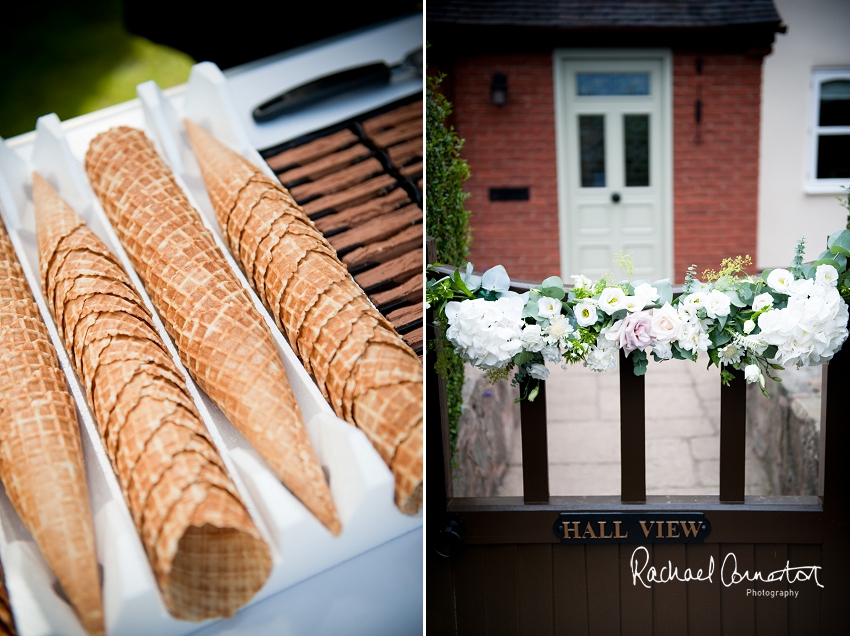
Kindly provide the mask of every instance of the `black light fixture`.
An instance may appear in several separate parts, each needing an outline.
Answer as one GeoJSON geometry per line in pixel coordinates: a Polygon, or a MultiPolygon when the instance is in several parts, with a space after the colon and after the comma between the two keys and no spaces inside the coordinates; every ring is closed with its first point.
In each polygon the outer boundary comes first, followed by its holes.
{"type": "Polygon", "coordinates": [[[491,103],[495,106],[499,107],[504,106],[507,102],[507,92],[508,88],[507,83],[507,78],[505,74],[500,72],[498,72],[493,75],[490,87],[491,91],[491,103]]]}

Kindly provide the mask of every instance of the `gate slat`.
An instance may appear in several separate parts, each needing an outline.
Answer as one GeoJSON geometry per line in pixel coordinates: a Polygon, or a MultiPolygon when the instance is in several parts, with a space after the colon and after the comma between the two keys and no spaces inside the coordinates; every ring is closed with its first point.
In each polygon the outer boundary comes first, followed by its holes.
{"type": "Polygon", "coordinates": [[[536,635],[541,634],[551,634],[553,630],[553,591],[552,546],[548,544],[535,545],[519,545],[517,555],[517,588],[520,634],[536,635]]]}
{"type": "Polygon", "coordinates": [[[504,544],[485,547],[485,573],[486,633],[496,635],[514,635],[518,633],[519,625],[517,590],[517,544],[504,544]]]}
{"type": "MultiPolygon", "coordinates": [[[[799,591],[798,596],[789,602],[788,621],[788,630],[790,634],[820,633],[822,593],[813,580],[805,583],[795,583],[791,588],[799,591]]],[[[822,565],[822,554],[820,545],[801,545],[788,545],[788,558],[793,565],[822,565]]],[[[823,578],[819,579],[823,585],[823,578]]]]}
{"type": "MultiPolygon", "coordinates": [[[[658,636],[676,636],[687,633],[688,625],[688,604],[686,583],[674,579],[666,583],[653,583],[653,606],[654,626],[653,635],[658,636]]],[[[653,547],[652,563],[661,577],[663,568],[665,568],[664,574],[669,577],[671,568],[679,568],[680,573],[687,559],[685,544],[658,544],[653,547]]]]}
{"type": "MultiPolygon", "coordinates": [[[[755,597],[755,618],[756,634],[766,636],[784,636],[788,634],[788,617],[789,599],[778,597],[755,597]]],[[[754,547],[755,569],[762,573],[765,577],[770,573],[784,568],[788,559],[788,546],[784,544],[756,544],[754,547]]],[[[789,590],[789,584],[784,576],[781,581],[768,583],[754,582],[751,586],[757,590],[789,590]]]]}
{"type": "Polygon", "coordinates": [[[621,457],[621,501],[626,502],[646,502],[645,435],[645,376],[634,376],[632,361],[625,357],[624,351],[620,348],[619,359],[620,423],[621,457]],[[622,405],[630,405],[623,409],[622,405]]]}
{"type": "Polygon", "coordinates": [[[619,552],[613,545],[599,545],[587,544],[586,549],[586,564],[588,619],[589,630],[590,634],[620,634],[619,564],[619,552]]]}
{"type": "MultiPolygon", "coordinates": [[[[625,636],[643,636],[652,632],[652,587],[646,588],[639,581],[634,584],[631,573],[630,560],[636,546],[621,543],[619,550],[621,633],[625,636]]],[[[646,547],[649,552],[650,564],[652,559],[653,544],[647,544],[646,547]]]]}
{"type": "Polygon", "coordinates": [[[456,609],[457,634],[474,634],[479,633],[486,614],[485,587],[485,547],[471,546],[464,546],[460,554],[452,559],[456,609]]]}
{"type": "Polygon", "coordinates": [[[429,630],[436,634],[456,634],[454,601],[452,583],[452,560],[428,554],[426,577],[426,590],[428,601],[425,607],[425,615],[429,630]]]}
{"type": "Polygon", "coordinates": [[[721,632],[721,604],[719,578],[719,570],[721,562],[719,544],[687,544],[687,567],[691,569],[692,575],[697,575],[699,570],[702,570],[701,578],[707,576],[713,559],[714,569],[711,582],[705,581],[692,581],[687,584],[688,614],[688,636],[715,636],[721,632]]]}
{"type": "MultiPolygon", "coordinates": [[[[751,585],[744,582],[726,587],[721,584],[722,634],[730,636],[747,636],[755,633],[755,605],[753,597],[748,597],[745,590],[751,585]]],[[[741,573],[748,571],[752,572],[754,568],[754,557],[753,544],[721,544],[721,556],[717,571],[717,579],[719,583],[723,561],[730,552],[734,553],[737,560],[737,570],[741,573]]],[[[730,579],[731,569],[727,569],[726,578],[727,584],[730,579]]],[[[732,568],[731,564],[727,564],[727,568],[732,568]]]]}
{"type": "MultiPolygon", "coordinates": [[[[548,503],[549,495],[547,424],[545,382],[541,381],[539,385],[539,392],[534,401],[523,400],[520,405],[523,484],[523,496],[525,504],[542,503],[548,503]]],[[[520,395],[526,395],[530,388],[529,383],[522,383],[520,387],[520,395]]]]}
{"type": "Polygon", "coordinates": [[[743,370],[730,369],[735,376],[730,385],[721,387],[720,464],[720,502],[744,502],[745,466],[746,423],[746,383],[743,370]]]}
{"type": "Polygon", "coordinates": [[[574,545],[570,546],[554,545],[552,548],[555,628],[554,633],[558,636],[588,636],[587,590],[585,552],[585,545],[574,545]]]}

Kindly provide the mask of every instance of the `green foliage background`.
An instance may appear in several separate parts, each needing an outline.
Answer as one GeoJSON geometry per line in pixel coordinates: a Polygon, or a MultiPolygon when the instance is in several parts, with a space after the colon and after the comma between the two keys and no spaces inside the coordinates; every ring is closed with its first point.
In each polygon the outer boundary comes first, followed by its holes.
{"type": "MultiPolygon", "coordinates": [[[[426,155],[427,159],[426,176],[426,224],[427,235],[436,238],[437,261],[442,264],[461,266],[467,261],[471,237],[468,223],[469,213],[464,206],[467,194],[463,192],[463,183],[470,175],[467,163],[459,156],[464,141],[458,137],[452,127],[446,127],[445,122],[451,111],[451,104],[439,90],[442,76],[428,77],[426,104],[426,155]]],[[[457,424],[461,414],[464,371],[462,360],[452,352],[448,343],[444,342],[443,354],[439,358],[440,372],[446,377],[448,412],[452,453],[456,449],[457,435],[457,424]]]]}
{"type": "Polygon", "coordinates": [[[34,130],[38,116],[54,112],[63,120],[135,98],[137,84],[153,78],[163,89],[187,81],[193,60],[183,53],[128,33],[123,24],[121,0],[82,0],[75,2],[46,0],[27,7],[17,7],[8,22],[0,21],[4,27],[0,46],[0,136],[7,138],[34,130]]]}

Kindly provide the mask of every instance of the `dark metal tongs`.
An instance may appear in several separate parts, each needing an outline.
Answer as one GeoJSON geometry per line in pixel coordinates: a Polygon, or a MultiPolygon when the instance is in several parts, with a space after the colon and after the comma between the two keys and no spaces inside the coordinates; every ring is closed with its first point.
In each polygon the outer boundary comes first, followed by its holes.
{"type": "Polygon", "coordinates": [[[423,51],[421,47],[409,53],[401,63],[391,67],[384,63],[374,63],[345,70],[318,78],[287,91],[256,107],[253,112],[253,119],[258,123],[267,122],[285,114],[297,111],[343,93],[369,86],[382,86],[413,75],[423,76],[423,51]]]}

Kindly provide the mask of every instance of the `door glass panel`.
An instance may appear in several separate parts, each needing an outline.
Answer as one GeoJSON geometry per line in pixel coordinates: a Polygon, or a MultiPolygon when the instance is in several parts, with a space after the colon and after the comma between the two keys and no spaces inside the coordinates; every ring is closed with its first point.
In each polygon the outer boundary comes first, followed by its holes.
{"type": "Polygon", "coordinates": [[[825,81],[821,86],[819,121],[819,126],[850,126],[850,80],[825,81]]]}
{"type": "Polygon", "coordinates": [[[626,186],[649,186],[649,115],[644,114],[640,115],[624,115],[623,127],[624,131],[624,143],[626,186]]]}
{"type": "Polygon", "coordinates": [[[604,115],[579,115],[579,124],[580,157],[581,175],[581,187],[605,187],[605,154],[604,115]]]}
{"type": "Polygon", "coordinates": [[[600,73],[578,72],[577,77],[577,95],[582,96],[607,96],[630,95],[650,95],[649,80],[649,73],[600,73]]]}
{"type": "Polygon", "coordinates": [[[822,135],[818,137],[817,179],[850,178],[850,135],[822,135]]]}

